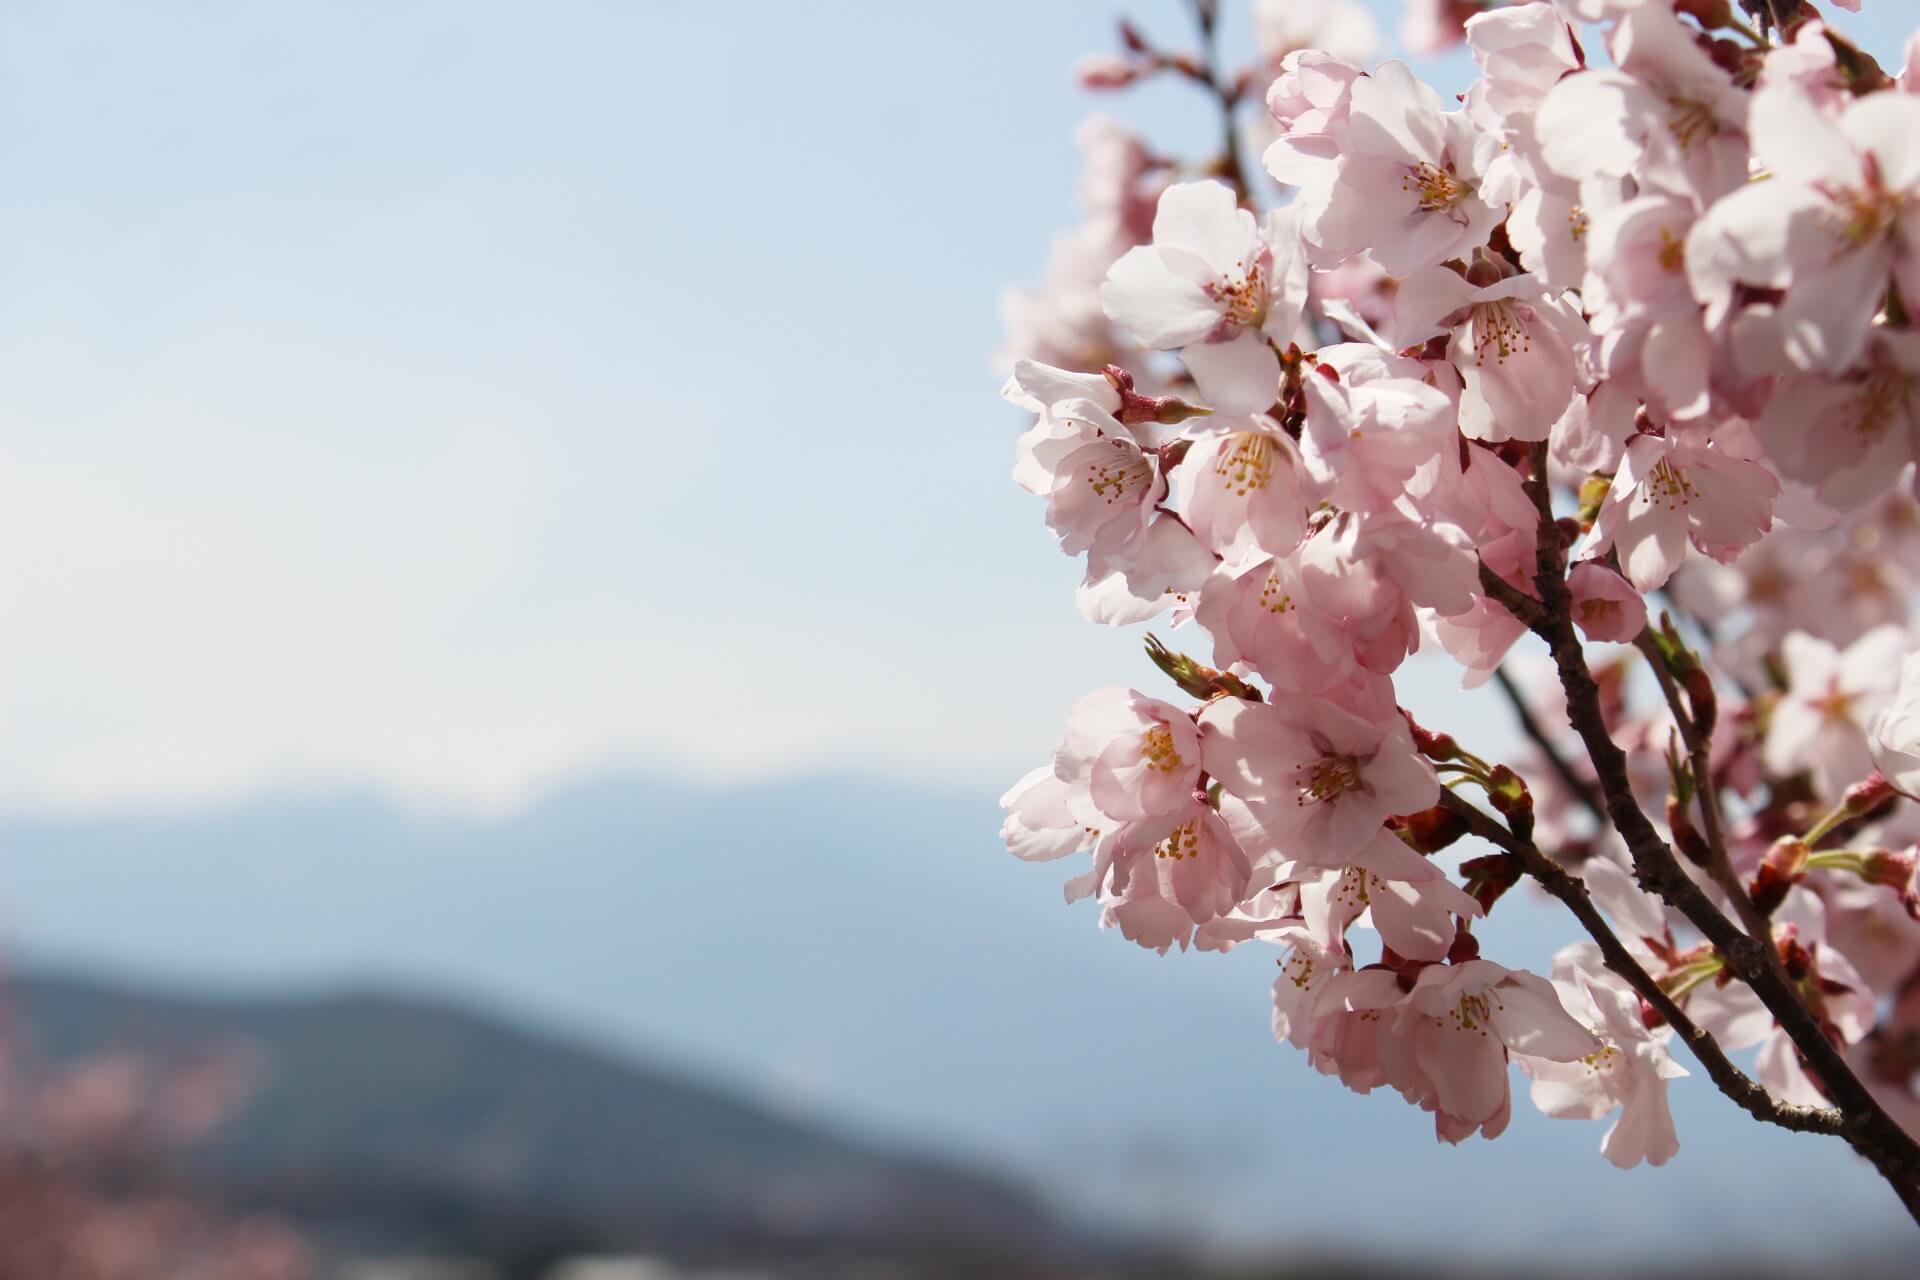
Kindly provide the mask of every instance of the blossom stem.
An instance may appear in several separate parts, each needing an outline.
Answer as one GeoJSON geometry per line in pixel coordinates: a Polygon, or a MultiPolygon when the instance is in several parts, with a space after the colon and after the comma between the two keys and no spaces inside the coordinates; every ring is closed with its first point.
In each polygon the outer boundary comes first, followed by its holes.
{"type": "Polygon", "coordinates": [[[1836,807],[1817,822],[1805,834],[1802,838],[1809,847],[1815,846],[1852,816],[1844,804],[1836,807]]]}

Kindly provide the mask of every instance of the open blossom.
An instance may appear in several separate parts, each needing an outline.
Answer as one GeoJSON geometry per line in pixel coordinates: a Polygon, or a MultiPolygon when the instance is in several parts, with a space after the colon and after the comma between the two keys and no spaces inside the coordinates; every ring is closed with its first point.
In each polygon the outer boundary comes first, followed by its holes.
{"type": "Polygon", "coordinates": [[[1521,1056],[1518,1063],[1532,1079],[1532,1100],[1546,1115],[1596,1120],[1618,1107],[1621,1114],[1602,1140],[1602,1154],[1614,1165],[1627,1169],[1643,1161],[1654,1166],[1664,1164],[1678,1152],[1679,1145],[1667,1097],[1668,1081],[1690,1074],[1668,1052],[1671,1029],[1649,1030],[1641,1014],[1641,998],[1617,976],[1603,969],[1597,947],[1590,943],[1569,947],[1556,958],[1551,980],[1564,1008],[1600,1038],[1602,1047],[1572,1062],[1521,1056]]]}
{"type": "Polygon", "coordinates": [[[1862,360],[1849,370],[1783,377],[1753,430],[1786,476],[1811,485],[1822,502],[1841,511],[1858,507],[1890,488],[1906,465],[1920,458],[1920,334],[1881,330],[1870,337],[1862,360]]]}
{"type": "Polygon", "coordinates": [[[1617,550],[1626,578],[1642,592],[1660,588],[1681,564],[1689,542],[1711,557],[1725,561],[1752,543],[1772,526],[1772,503],[1779,490],[1778,482],[1761,466],[1707,443],[1681,438],[1642,436],[1631,441],[1594,526],[1589,553],[1617,550]]]}
{"type": "Polygon", "coordinates": [[[1508,1053],[1570,1063],[1602,1050],[1602,1043],[1563,1009],[1551,984],[1536,975],[1477,958],[1458,965],[1433,965],[1422,970],[1409,992],[1392,979],[1361,982],[1361,974],[1335,976],[1321,994],[1315,1009],[1321,1016],[1373,1012],[1383,1024],[1372,1042],[1359,1046],[1377,1063],[1381,1077],[1411,1101],[1436,1114],[1436,1130],[1444,1140],[1458,1142],[1480,1129],[1492,1136],[1505,1126],[1509,1099],[1508,1053]]]}
{"type": "Polygon", "coordinates": [[[1616,205],[1592,215],[1588,236],[1590,250],[1584,294],[1602,334],[1600,362],[1608,374],[1655,406],[1666,420],[1685,422],[1699,419],[1710,411],[1713,341],[1702,305],[1694,298],[1686,270],[1685,247],[1698,213],[1693,200],[1655,192],[1616,205]]]}
{"type": "Polygon", "coordinates": [[[1614,571],[1589,560],[1575,565],[1569,574],[1568,582],[1573,601],[1573,618],[1583,633],[1592,640],[1628,643],[1646,626],[1647,613],[1645,603],[1639,592],[1614,571]]]}
{"type": "Polygon", "coordinates": [[[1302,380],[1307,412],[1301,441],[1304,460],[1334,506],[1347,511],[1374,511],[1398,502],[1419,467],[1429,462],[1452,434],[1453,407],[1447,396],[1425,381],[1418,361],[1384,355],[1374,348],[1348,344],[1316,352],[1320,367],[1334,376],[1311,376],[1302,380]]]}
{"type": "Polygon", "coordinates": [[[1229,564],[1241,564],[1260,555],[1284,555],[1299,545],[1307,530],[1308,495],[1312,487],[1294,442],[1276,422],[1262,414],[1243,417],[1210,419],[1181,464],[1178,477],[1183,487],[1183,506],[1190,527],[1203,544],[1229,564]]]}
{"type": "Polygon", "coordinates": [[[1297,331],[1306,294],[1305,269],[1291,215],[1273,214],[1264,226],[1239,205],[1232,189],[1222,182],[1209,181],[1171,186],[1160,198],[1152,243],[1131,249],[1113,265],[1101,294],[1109,315],[1149,347],[1179,350],[1207,402],[1222,411],[1246,413],[1267,409],[1277,394],[1279,364],[1269,342],[1289,343],[1297,331]]]}
{"type": "Polygon", "coordinates": [[[1753,148],[1769,177],[1729,194],[1708,209],[1689,237],[1686,256],[1696,295],[1719,309],[1730,305],[1736,284],[1786,291],[1783,302],[1765,321],[1766,338],[1749,343],[1750,362],[1768,371],[1779,357],[1802,369],[1837,373],[1851,367],[1864,350],[1870,322],[1893,280],[1905,296],[1920,298],[1920,99],[1905,94],[1879,93],[1852,101],[1836,119],[1829,117],[1796,85],[1764,87],[1753,95],[1753,148]]]}
{"type": "Polygon", "coordinates": [[[1323,863],[1368,842],[1389,817],[1427,808],[1437,800],[1438,786],[1432,767],[1414,751],[1408,727],[1397,714],[1382,724],[1316,698],[1293,696],[1256,704],[1232,698],[1213,705],[1201,717],[1203,755],[1209,771],[1231,792],[1257,806],[1257,814],[1287,857],[1323,863]]]}
{"type": "Polygon", "coordinates": [[[1175,706],[1130,690],[1112,687],[1084,696],[1075,706],[1066,727],[1061,751],[1082,762],[1090,801],[1101,814],[1116,821],[1130,821],[1173,812],[1188,804],[1200,776],[1200,734],[1190,715],[1175,706]]]}
{"type": "Polygon", "coordinates": [[[1409,346],[1444,333],[1451,334],[1448,355],[1461,376],[1460,426],[1469,436],[1491,441],[1544,439],[1568,408],[1576,392],[1577,367],[1574,349],[1588,342],[1583,321],[1565,306],[1547,298],[1539,280],[1520,273],[1477,286],[1452,271],[1437,267],[1419,272],[1403,282],[1398,304],[1398,341],[1409,346]]]}
{"type": "Polygon", "coordinates": [[[1120,825],[1101,841],[1093,873],[1069,889],[1100,892],[1103,904],[1128,938],[1162,952],[1172,943],[1187,947],[1193,927],[1226,915],[1248,894],[1251,864],[1217,810],[1192,795],[1185,805],[1170,813],[1120,825]],[[1177,912],[1185,915],[1184,923],[1169,923],[1177,912]]]}
{"type": "Polygon", "coordinates": [[[1782,774],[1812,768],[1827,793],[1838,796],[1840,790],[1864,777],[1874,766],[1865,729],[1891,700],[1908,642],[1903,627],[1889,625],[1873,630],[1842,651],[1814,636],[1796,632],[1785,637],[1781,647],[1788,687],[1771,713],[1765,745],[1767,764],[1782,774]]]}
{"type": "Polygon", "coordinates": [[[1328,267],[1365,251],[1389,274],[1400,275],[1462,255],[1484,241],[1501,216],[1476,193],[1490,140],[1476,134],[1462,112],[1443,112],[1437,95],[1401,63],[1389,62],[1352,82],[1339,160],[1329,180],[1304,192],[1302,230],[1320,264],[1328,267]]]}
{"type": "Polygon", "coordinates": [[[1455,921],[1484,914],[1477,901],[1449,881],[1440,867],[1410,850],[1392,831],[1382,828],[1363,844],[1338,851],[1323,850],[1275,870],[1276,878],[1285,881],[1300,877],[1301,915],[1312,935],[1331,948],[1344,947],[1346,928],[1365,914],[1386,945],[1407,959],[1437,962],[1445,957],[1456,936],[1455,921]]]}
{"type": "Polygon", "coordinates": [[[1747,177],[1749,98],[1701,48],[1669,8],[1646,3],[1621,16],[1610,42],[1616,68],[1584,70],[1561,81],[1541,104],[1536,129],[1549,167],[1573,180],[1641,175],[1644,184],[1710,201],[1738,187],[1747,177]]]}

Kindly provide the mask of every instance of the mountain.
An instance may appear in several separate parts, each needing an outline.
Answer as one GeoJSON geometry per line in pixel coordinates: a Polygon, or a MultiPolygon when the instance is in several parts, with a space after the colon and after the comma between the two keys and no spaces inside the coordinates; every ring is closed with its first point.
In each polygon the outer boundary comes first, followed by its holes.
{"type": "Polygon", "coordinates": [[[48,974],[26,974],[11,983],[35,1047],[57,1061],[110,1047],[163,1052],[242,1039],[262,1057],[264,1082],[243,1110],[190,1156],[193,1168],[232,1198],[314,1224],[323,1240],[355,1249],[465,1251],[501,1256],[592,1247],[718,1254],[859,1249],[995,1260],[997,1271],[1069,1246],[1069,1234],[1030,1194],[1009,1180],[805,1124],[712,1084],[585,1043],[530,1031],[448,1002],[358,990],[276,999],[210,999],[48,974]]]}
{"type": "MultiPolygon", "coordinates": [[[[1020,863],[999,846],[993,790],[831,777],[722,788],[611,775],[561,788],[525,811],[496,820],[417,813],[359,793],[270,798],[208,809],[0,820],[0,952],[25,963],[253,997],[318,987],[426,989],[656,1063],[830,1132],[871,1134],[881,1146],[938,1152],[966,1167],[1008,1168],[1072,1215],[1239,1249],[1337,1250],[1358,1239],[1383,1252],[1525,1262],[1550,1251],[1633,1268],[1650,1256],[1710,1258],[1734,1246],[1814,1265],[1826,1240],[1903,1240],[1911,1229],[1894,1198],[1842,1144],[1756,1125],[1697,1072],[1672,1088],[1682,1151],[1667,1167],[1621,1173],[1597,1155],[1606,1124],[1549,1120],[1530,1107],[1517,1075],[1513,1125],[1498,1141],[1437,1144],[1429,1117],[1389,1096],[1350,1094],[1271,1040],[1269,949],[1158,957],[1099,930],[1090,904],[1064,905],[1059,887],[1074,867],[1020,863]],[[1780,1195],[1780,1169],[1795,1170],[1792,1196],[1780,1195]]],[[[1550,908],[1513,893],[1479,932],[1490,958],[1543,970],[1572,932],[1550,908]]]]}

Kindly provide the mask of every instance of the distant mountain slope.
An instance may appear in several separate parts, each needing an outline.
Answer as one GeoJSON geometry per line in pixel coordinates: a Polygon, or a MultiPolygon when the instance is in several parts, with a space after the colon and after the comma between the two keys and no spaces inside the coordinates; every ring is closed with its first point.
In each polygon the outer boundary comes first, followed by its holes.
{"type": "Polygon", "coordinates": [[[541,1233],[605,1245],[706,1245],[760,1240],[977,1251],[1045,1252],[1065,1237],[1045,1211],[1015,1185],[943,1162],[887,1151],[788,1118],[706,1084],[584,1045],[528,1032],[445,1002],[361,991],[285,999],[212,999],[151,992],[75,977],[28,974],[12,982],[38,1047],[58,1059],[107,1046],[161,1047],[242,1037],[265,1053],[267,1076],[250,1105],[196,1156],[200,1168],[244,1199],[318,1219],[329,1232],[367,1245],[498,1249],[541,1233]]]}

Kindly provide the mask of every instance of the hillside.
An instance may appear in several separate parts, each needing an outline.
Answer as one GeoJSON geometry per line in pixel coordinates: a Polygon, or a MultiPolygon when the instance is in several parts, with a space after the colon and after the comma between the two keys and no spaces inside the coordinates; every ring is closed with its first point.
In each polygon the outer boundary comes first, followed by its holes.
{"type": "Polygon", "coordinates": [[[698,1256],[805,1248],[1028,1256],[1049,1253],[1066,1238],[1044,1209],[1014,1184],[945,1163],[871,1145],[788,1118],[710,1084],[585,1045],[527,1031],[446,1002],[357,991],[275,1000],[205,999],[42,973],[13,983],[36,1045],[56,1059],[108,1046],[170,1047],[243,1038],[264,1053],[267,1075],[249,1106],[193,1157],[196,1166],[232,1197],[317,1223],[326,1239],[356,1249],[470,1249],[498,1256],[585,1247],[662,1248],[698,1256]]]}

